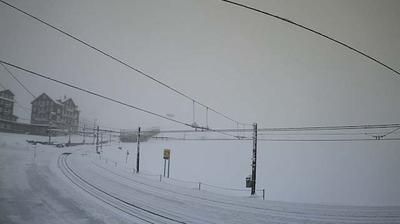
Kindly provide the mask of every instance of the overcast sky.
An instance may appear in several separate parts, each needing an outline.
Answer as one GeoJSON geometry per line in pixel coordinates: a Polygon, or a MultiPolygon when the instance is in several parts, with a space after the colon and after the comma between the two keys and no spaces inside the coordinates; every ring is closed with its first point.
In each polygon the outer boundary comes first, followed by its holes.
{"type": "MultiPolygon", "coordinates": [[[[283,22],[215,0],[118,0],[114,1],[60,0],[9,0],[9,2],[127,62],[131,65],[176,88],[204,103],[242,122],[258,122],[259,127],[281,127],[399,123],[400,76],[357,54],[315,35],[283,22]]],[[[399,142],[380,142],[336,143],[278,143],[260,142],[259,147],[259,186],[268,187],[271,199],[278,200],[355,204],[400,204],[399,142]]],[[[192,123],[192,102],[145,78],[96,52],[0,3],[0,59],[103,94],[161,114],[175,114],[174,119],[192,123]]],[[[291,1],[241,0],[241,2],[301,23],[345,42],[379,59],[396,69],[400,69],[400,1],[377,0],[313,0],[291,1]]],[[[117,128],[129,128],[157,126],[164,128],[185,128],[166,121],[87,95],[57,84],[29,76],[23,72],[9,68],[36,96],[46,91],[52,98],[72,97],[79,107],[82,119],[100,119],[101,124],[117,128]]],[[[14,92],[19,103],[29,108],[32,98],[0,66],[0,83],[14,92]]],[[[210,113],[210,126],[214,128],[237,127],[233,123],[210,113]]],[[[196,106],[196,123],[205,124],[205,110],[196,106]]],[[[250,167],[246,165],[233,179],[241,184],[250,167]]],[[[212,147],[230,147],[243,151],[243,144],[225,145],[216,143],[212,147]]],[[[249,164],[248,159],[232,154],[230,160],[249,164]]],[[[17,116],[29,119],[29,114],[15,106],[17,116]]],[[[233,171],[221,166],[219,177],[233,171]]],[[[222,150],[218,158],[228,158],[222,150]]],[[[202,144],[194,144],[194,148],[201,148],[202,144]]],[[[252,148],[249,142],[245,150],[252,148]]]]}
{"type": "MultiPolygon", "coordinates": [[[[63,29],[104,50],[204,103],[241,121],[248,122],[257,122],[263,127],[317,125],[366,124],[399,122],[400,105],[397,101],[400,95],[400,77],[365,58],[320,37],[283,22],[215,0],[83,1],[40,0],[30,1],[17,1],[11,3],[63,29]]],[[[173,113],[176,119],[192,122],[192,106],[191,102],[67,37],[1,4],[0,9],[0,58],[33,70],[125,101],[161,114],[173,113]]],[[[304,0],[300,1],[246,1],[242,2],[309,26],[362,50],[395,68],[400,69],[400,27],[400,3],[396,1],[319,1],[304,0]]],[[[89,119],[98,118],[104,125],[127,128],[143,125],[171,126],[171,123],[100,100],[50,82],[30,77],[20,71],[10,69],[36,96],[46,91],[52,98],[72,97],[80,107],[82,117],[89,119]]],[[[1,83],[12,90],[21,104],[28,106],[32,98],[1,68],[1,83]]],[[[232,122],[221,123],[224,119],[210,114],[210,127],[235,126],[232,122]]],[[[205,122],[204,109],[196,108],[196,121],[201,124],[205,122]]],[[[30,118],[28,114],[17,108],[17,116],[30,118]]]]}

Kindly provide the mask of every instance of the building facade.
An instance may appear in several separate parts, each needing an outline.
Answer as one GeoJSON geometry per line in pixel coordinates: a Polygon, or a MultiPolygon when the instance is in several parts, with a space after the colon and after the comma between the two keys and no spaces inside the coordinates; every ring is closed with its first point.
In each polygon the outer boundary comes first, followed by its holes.
{"type": "Polygon", "coordinates": [[[31,119],[31,124],[47,125],[51,126],[55,128],[63,129],[69,131],[75,132],[78,130],[79,120],[79,112],[78,107],[71,98],[62,100],[54,100],[50,97],[47,94],[43,93],[31,102],[32,106],[31,119]]]}
{"type": "Polygon", "coordinates": [[[17,116],[14,115],[14,94],[9,90],[2,90],[4,91],[0,91],[0,119],[8,121],[14,121],[14,123],[17,119],[17,116]]]}

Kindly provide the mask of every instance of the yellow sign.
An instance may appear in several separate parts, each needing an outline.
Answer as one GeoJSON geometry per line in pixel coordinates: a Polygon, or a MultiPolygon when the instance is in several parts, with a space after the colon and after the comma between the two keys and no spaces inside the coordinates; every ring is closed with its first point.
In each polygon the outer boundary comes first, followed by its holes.
{"type": "Polygon", "coordinates": [[[170,155],[171,151],[170,149],[164,149],[163,158],[169,160],[170,159],[170,155]]]}

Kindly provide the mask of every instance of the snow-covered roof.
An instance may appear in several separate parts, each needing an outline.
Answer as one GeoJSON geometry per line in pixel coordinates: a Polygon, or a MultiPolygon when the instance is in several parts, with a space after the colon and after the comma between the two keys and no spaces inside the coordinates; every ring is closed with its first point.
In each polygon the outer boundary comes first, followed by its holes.
{"type": "Polygon", "coordinates": [[[0,95],[3,93],[7,93],[12,95],[13,97],[14,95],[11,90],[7,89],[6,90],[0,91],[0,95]]]}

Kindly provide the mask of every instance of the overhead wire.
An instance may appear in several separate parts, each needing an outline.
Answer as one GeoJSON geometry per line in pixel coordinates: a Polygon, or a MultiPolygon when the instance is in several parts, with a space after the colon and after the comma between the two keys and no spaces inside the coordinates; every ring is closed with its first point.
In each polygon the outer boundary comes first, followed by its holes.
{"type": "Polygon", "coordinates": [[[148,114],[171,121],[177,123],[190,127],[191,127],[191,125],[184,122],[161,115],[142,108],[135,106],[131,105],[120,100],[117,100],[98,93],[77,86],[69,83],[52,78],[46,75],[40,74],[36,72],[30,70],[2,60],[0,60],[0,62],[7,65],[26,72],[26,73],[52,81],[69,87],[78,90],[107,100],[119,104],[138,110],[148,114]]]}
{"type": "Polygon", "coordinates": [[[21,82],[7,67],[2,63],[0,63],[2,66],[13,79],[28,93],[34,98],[36,98],[36,96],[21,82]]]}
{"type": "Polygon", "coordinates": [[[288,19],[269,12],[247,5],[233,1],[227,0],[218,0],[225,3],[243,8],[252,11],[263,14],[293,25],[303,29],[320,36],[325,38],[342,46],[349,49],[354,52],[367,58],[393,72],[398,75],[400,75],[400,71],[399,71],[377,59],[377,58],[373,57],[362,51],[357,49],[349,44],[334,38],[314,29],[288,19]]]}
{"type": "MultiPolygon", "coordinates": [[[[30,116],[30,108],[25,107],[16,100],[14,99],[13,101],[15,102],[17,106],[18,106],[25,112],[30,116]]],[[[4,90],[8,89],[1,83],[0,82],[0,87],[4,88],[2,89],[4,90]]],[[[19,119],[23,120],[24,119],[18,118],[19,119]]]]}
{"type": "MultiPolygon", "coordinates": [[[[3,0],[0,0],[0,2],[7,6],[12,8],[41,23],[67,36],[94,50],[126,67],[151,80],[184,97],[206,108],[207,107],[211,111],[225,118],[234,122],[239,122],[232,118],[202,103],[186,94],[159,80],[145,72],[131,65],[124,61],[97,47],[64,30],[49,23],[42,19],[31,14],[26,11],[19,8],[3,0]]],[[[239,123],[246,124],[241,122],[239,123]]]]}
{"type": "MultiPolygon", "coordinates": [[[[136,68],[104,51],[53,25],[13,5],[2,0],[0,1],[4,4],[42,23],[75,40],[100,53],[127,67],[167,88],[204,107],[211,111],[220,115],[236,123],[244,125],[250,125],[245,123],[239,122],[201,103],[193,98],[162,82],[142,71],[136,68]]],[[[314,33],[322,36],[328,39],[344,46],[376,62],[382,65],[398,74],[400,74],[399,72],[376,59],[344,43],[330,37],[317,31],[287,19],[261,10],[235,2],[226,0],[221,0],[221,1],[245,8],[251,10],[276,18],[300,27],[314,33]]],[[[94,92],[85,90],[67,83],[55,80],[49,77],[42,77],[68,86],[91,94],[141,111],[165,119],[193,128],[193,125],[160,115],[125,103],[102,95],[94,92]]],[[[333,127],[314,127],[292,128],[270,128],[258,129],[259,132],[268,131],[297,131],[320,130],[340,130],[347,129],[345,130],[354,129],[366,129],[370,126],[357,127],[353,126],[339,126],[333,127]]],[[[231,132],[248,132],[253,130],[244,128],[232,131],[228,129],[223,130],[219,129],[204,129],[204,131],[212,131],[221,133],[222,131],[231,132]]],[[[35,73],[17,66],[8,64],[8,65],[25,71],[32,74],[38,75],[40,74],[35,73]]],[[[239,137],[234,135],[229,135],[233,137],[239,137]]],[[[381,127],[385,129],[389,127],[381,127]]]]}
{"type": "MultiPolygon", "coordinates": [[[[149,114],[160,118],[186,126],[193,128],[193,125],[159,114],[146,109],[141,108],[127,103],[120,100],[109,97],[93,91],[62,81],[52,78],[46,75],[41,74],[33,71],[14,64],[1,60],[0,59],[0,63],[2,63],[12,67],[23,71],[30,75],[43,78],[56,83],[64,85],[69,87],[86,93],[118,104],[149,114]]],[[[209,128],[199,127],[196,126],[196,128],[200,128],[205,130],[206,131],[216,132],[227,136],[236,137],[235,135],[214,130],[209,128]]]]}
{"type": "MultiPolygon", "coordinates": [[[[391,124],[387,124],[357,125],[353,125],[331,126],[313,126],[293,127],[271,128],[258,128],[258,135],[264,135],[264,132],[296,132],[319,131],[329,131],[352,130],[362,130],[379,129],[383,129],[400,128],[400,123],[393,123],[391,124]]],[[[160,133],[192,133],[196,132],[200,133],[205,131],[202,130],[198,131],[191,129],[174,129],[176,130],[170,129],[172,130],[160,130],[160,133]]],[[[212,131],[226,132],[231,133],[240,132],[244,133],[245,132],[253,132],[253,129],[240,128],[242,129],[213,129],[212,131]]]]}
{"type": "MultiPolygon", "coordinates": [[[[258,138],[257,141],[281,142],[345,142],[366,141],[399,141],[400,139],[400,138],[384,138],[380,139],[368,138],[354,138],[332,139],[272,139],[258,138]]],[[[152,137],[152,139],[169,140],[190,141],[251,141],[254,139],[250,137],[242,139],[222,138],[187,138],[167,137],[152,137]]]]}

